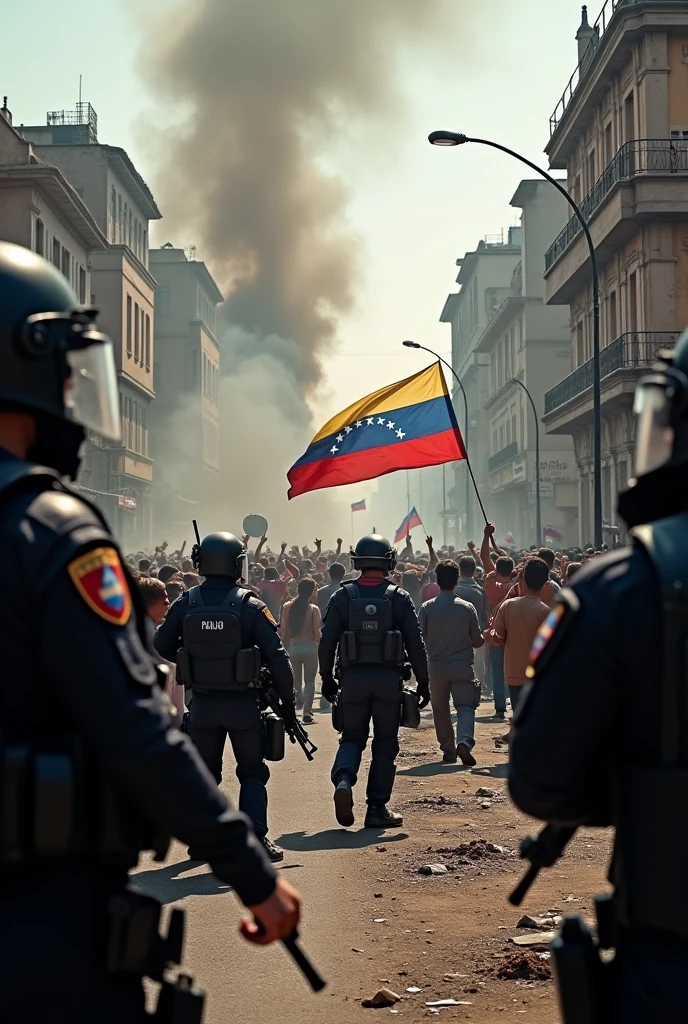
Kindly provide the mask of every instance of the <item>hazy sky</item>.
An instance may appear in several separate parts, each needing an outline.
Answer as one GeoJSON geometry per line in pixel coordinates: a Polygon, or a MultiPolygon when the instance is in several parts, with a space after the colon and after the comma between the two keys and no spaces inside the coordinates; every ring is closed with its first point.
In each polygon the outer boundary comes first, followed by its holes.
{"type": "MultiPolygon", "coordinates": [[[[575,33],[580,22],[579,0],[533,0],[519,5],[507,0],[456,0],[455,37],[450,40],[451,58],[434,52],[406,51],[398,73],[407,106],[398,131],[378,137],[370,127],[339,140],[322,139],[322,160],[339,174],[351,190],[350,218],[361,239],[364,276],[356,313],[340,323],[338,349],[327,355],[324,381],[314,400],[314,416],[321,422],[370,390],[405,376],[426,364],[425,354],[400,349],[402,338],[413,337],[448,355],[450,345],[449,328],[437,322],[447,294],[455,289],[456,259],[487,233],[494,234],[516,222],[509,200],[527,169],[494,151],[476,146],[446,151],[428,146],[427,133],[442,126],[500,141],[543,163],[549,118],[576,64],[575,33]]],[[[147,126],[158,114],[141,75],[146,62],[139,6],[131,0],[73,0],[57,5],[51,0],[26,0],[3,11],[3,36],[13,44],[4,46],[0,95],[6,95],[16,124],[44,123],[46,110],[75,107],[81,73],[83,77],[83,99],[91,102],[99,115],[99,141],[124,146],[155,193],[165,154],[150,153],[147,126]]],[[[198,239],[170,237],[163,220],[153,235],[153,245],[170,240],[183,246],[198,239]]],[[[175,116],[174,109],[159,112],[167,120],[175,116]]]]}

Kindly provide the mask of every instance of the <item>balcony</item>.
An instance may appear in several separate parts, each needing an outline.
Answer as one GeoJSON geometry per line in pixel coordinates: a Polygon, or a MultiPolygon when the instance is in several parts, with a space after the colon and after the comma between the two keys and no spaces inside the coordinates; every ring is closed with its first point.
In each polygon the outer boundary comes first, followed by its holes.
{"type": "MultiPolygon", "coordinates": [[[[660,350],[673,347],[679,336],[679,332],[638,332],[623,334],[600,352],[600,369],[603,391],[610,377],[618,371],[629,370],[644,370],[652,366],[660,350]]],[[[549,417],[593,388],[593,361],[591,358],[545,394],[544,417],[549,417]]],[[[632,376],[631,384],[635,388],[636,376],[632,376]]]]}
{"type": "Polygon", "coordinates": [[[633,6],[645,2],[645,0],[606,0],[601,12],[593,27],[595,33],[588,46],[582,59],[567,84],[563,94],[550,119],[550,138],[554,135],[567,109],[572,101],[580,83],[591,63],[602,38],[606,35],[615,14],[619,9],[633,6]]]}
{"type": "Polygon", "coordinates": [[[519,451],[517,442],[512,442],[499,451],[488,460],[488,472],[492,473],[513,461],[517,456],[519,451]]]}
{"type": "MultiPolygon", "coordinates": [[[[617,185],[623,182],[629,182],[640,176],[688,175],[688,139],[669,140],[635,140],[624,144],[580,204],[581,212],[588,223],[617,185]]],[[[577,237],[583,233],[579,219],[572,217],[545,255],[545,275],[549,272],[577,237]]]]}

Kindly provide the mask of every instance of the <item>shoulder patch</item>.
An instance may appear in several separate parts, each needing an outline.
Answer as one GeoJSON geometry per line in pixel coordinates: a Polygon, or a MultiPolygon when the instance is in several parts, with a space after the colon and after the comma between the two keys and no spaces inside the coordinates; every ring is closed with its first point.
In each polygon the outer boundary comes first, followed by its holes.
{"type": "Polygon", "coordinates": [[[266,606],[261,609],[262,613],[265,617],[272,625],[276,627],[277,623],[272,614],[267,606],[266,606]]]}
{"type": "Polygon", "coordinates": [[[526,673],[529,679],[533,678],[540,667],[539,661],[546,649],[551,654],[555,644],[559,642],[565,631],[565,627],[561,625],[564,620],[570,621],[575,611],[568,603],[558,602],[549,613],[543,622],[533,642],[530,653],[530,663],[526,673]]]}
{"type": "Polygon", "coordinates": [[[79,594],[90,608],[100,617],[112,625],[124,626],[130,618],[132,605],[129,589],[118,553],[111,547],[100,547],[85,554],[72,561],[68,566],[68,572],[79,594]]]}

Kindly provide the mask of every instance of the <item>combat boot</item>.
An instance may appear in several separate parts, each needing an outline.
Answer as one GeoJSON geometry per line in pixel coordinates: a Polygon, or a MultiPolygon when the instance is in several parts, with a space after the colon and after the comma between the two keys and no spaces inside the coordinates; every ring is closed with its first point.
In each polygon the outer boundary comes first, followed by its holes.
{"type": "Polygon", "coordinates": [[[347,778],[338,782],[334,794],[335,813],[337,822],[344,827],[349,827],[354,824],[353,803],[353,794],[351,785],[347,778]]]}
{"type": "Polygon", "coordinates": [[[278,847],[266,836],[260,839],[269,859],[273,863],[277,863],[283,861],[284,857],[284,852],[278,847]]]}
{"type": "Polygon", "coordinates": [[[391,828],[403,825],[403,817],[399,814],[391,812],[384,804],[369,804],[364,823],[364,827],[373,828],[391,828]]]}

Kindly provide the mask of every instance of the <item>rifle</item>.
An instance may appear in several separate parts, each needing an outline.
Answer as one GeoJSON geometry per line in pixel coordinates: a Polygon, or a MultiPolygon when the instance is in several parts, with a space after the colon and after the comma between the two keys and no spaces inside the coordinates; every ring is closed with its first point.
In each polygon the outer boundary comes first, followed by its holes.
{"type": "Polygon", "coordinates": [[[577,831],[576,827],[563,827],[547,824],[537,837],[529,836],[522,840],[520,851],[520,857],[530,862],[530,866],[522,880],[509,896],[509,902],[514,906],[520,906],[531,887],[534,883],[541,869],[552,867],[563,854],[566,847],[577,831]]]}
{"type": "Polygon", "coordinates": [[[259,705],[264,710],[270,709],[280,718],[284,721],[287,734],[292,744],[298,743],[309,762],[314,759],[313,755],[318,749],[309,738],[308,734],[299,721],[295,719],[291,719],[287,712],[285,703],[275,689],[268,669],[264,667],[260,671],[257,691],[259,705]]]}
{"type": "Polygon", "coordinates": [[[200,559],[200,552],[201,540],[199,531],[197,521],[193,519],[192,523],[196,540],[191,552],[191,559],[195,569],[198,570],[200,559]]]}

